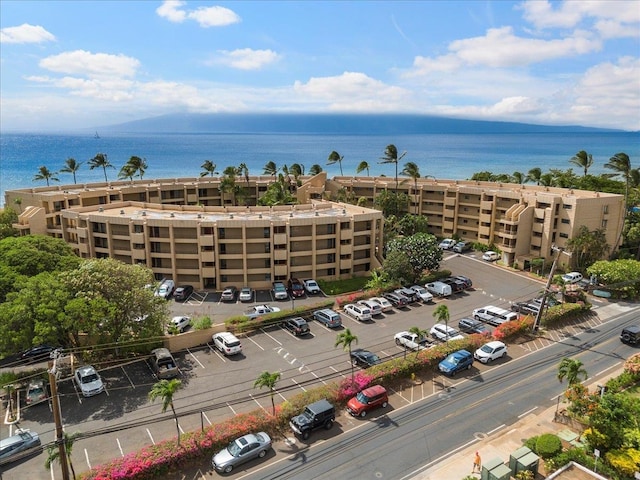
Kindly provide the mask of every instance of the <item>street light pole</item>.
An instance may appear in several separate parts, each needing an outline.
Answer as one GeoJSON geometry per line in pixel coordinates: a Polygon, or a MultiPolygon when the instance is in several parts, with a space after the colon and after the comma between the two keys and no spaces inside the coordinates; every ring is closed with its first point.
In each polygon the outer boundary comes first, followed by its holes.
{"type": "Polygon", "coordinates": [[[539,308],[532,328],[533,332],[537,332],[539,328],[543,311],[546,305],[547,296],[549,292],[551,284],[560,254],[565,249],[552,245],[552,250],[555,254],[555,255],[545,287],[539,308]]]}
{"type": "Polygon", "coordinates": [[[61,466],[63,480],[70,480],[69,472],[68,459],[66,451],[66,444],[64,436],[59,399],[57,388],[57,361],[60,355],[60,350],[54,350],[51,354],[52,360],[49,364],[49,368],[48,372],[49,376],[49,382],[51,387],[52,405],[56,434],[56,444],[58,445],[59,455],[58,459],[61,466]]]}

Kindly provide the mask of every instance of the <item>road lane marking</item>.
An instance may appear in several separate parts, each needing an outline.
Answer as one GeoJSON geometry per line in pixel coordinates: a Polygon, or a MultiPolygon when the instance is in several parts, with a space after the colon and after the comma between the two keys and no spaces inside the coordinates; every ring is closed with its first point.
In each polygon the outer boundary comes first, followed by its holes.
{"type": "Polygon", "coordinates": [[[205,369],[205,367],[197,358],[188,348],[186,350],[199,365],[204,369],[205,369]]]}
{"type": "Polygon", "coordinates": [[[146,430],[150,438],[153,445],[155,445],[155,442],[151,433],[149,429],[147,427],[146,430]]]}
{"type": "Polygon", "coordinates": [[[120,443],[119,438],[116,438],[117,445],[122,457],[124,457],[124,453],[120,443]]]}
{"type": "Polygon", "coordinates": [[[534,407],[529,410],[517,416],[519,417],[517,418],[521,418],[536,410],[539,407],[534,407]]]}

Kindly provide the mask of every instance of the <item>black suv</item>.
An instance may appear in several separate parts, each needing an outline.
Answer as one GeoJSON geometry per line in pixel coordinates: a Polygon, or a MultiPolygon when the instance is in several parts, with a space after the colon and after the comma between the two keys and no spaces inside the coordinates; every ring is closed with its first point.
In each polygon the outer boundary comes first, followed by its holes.
{"type": "Polygon", "coordinates": [[[456,293],[464,291],[467,288],[464,281],[450,277],[439,280],[442,282],[450,286],[452,290],[452,293],[456,293]]]}
{"type": "Polygon", "coordinates": [[[306,320],[300,317],[296,317],[285,320],[282,324],[282,326],[291,332],[295,336],[308,334],[310,331],[308,324],[306,320]]]}
{"type": "Polygon", "coordinates": [[[489,335],[491,333],[487,327],[480,321],[475,319],[469,318],[464,318],[459,321],[458,326],[460,330],[465,333],[477,333],[485,335],[489,335]]]}
{"type": "Polygon", "coordinates": [[[301,436],[304,440],[308,439],[312,431],[320,428],[331,429],[335,420],[335,409],[333,405],[325,399],[322,399],[305,407],[304,411],[300,415],[293,417],[290,421],[290,426],[295,433],[301,436]]]}
{"type": "Polygon", "coordinates": [[[387,293],[383,294],[384,299],[385,298],[396,308],[403,308],[407,306],[408,304],[408,299],[402,295],[398,295],[394,293],[387,293]]]}
{"type": "Polygon", "coordinates": [[[640,326],[636,325],[630,325],[632,326],[625,327],[620,334],[620,338],[622,342],[627,344],[634,345],[640,343],[640,326]]]}

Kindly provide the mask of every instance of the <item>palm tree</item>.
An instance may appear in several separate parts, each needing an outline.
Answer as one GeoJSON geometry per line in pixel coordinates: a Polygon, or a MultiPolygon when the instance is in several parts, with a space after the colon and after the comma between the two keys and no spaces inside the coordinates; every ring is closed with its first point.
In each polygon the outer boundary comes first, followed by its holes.
{"type": "Polygon", "coordinates": [[[305,173],[305,169],[304,165],[297,163],[293,163],[295,164],[292,164],[289,170],[292,175],[294,176],[294,180],[295,180],[297,185],[298,179],[299,177],[304,175],[305,173]]]}
{"type": "Polygon", "coordinates": [[[281,373],[277,372],[271,373],[267,371],[263,371],[254,383],[254,388],[258,387],[259,388],[265,387],[269,388],[271,399],[272,404],[273,416],[276,416],[275,409],[274,396],[275,390],[275,386],[278,381],[281,377],[281,373]]]}
{"type": "Polygon", "coordinates": [[[174,394],[178,391],[181,386],[181,381],[177,379],[168,380],[164,379],[154,384],[148,395],[149,399],[153,402],[159,397],[162,401],[162,413],[166,413],[167,407],[170,407],[173,413],[175,419],[177,431],[177,441],[180,446],[180,430],[178,421],[173,402],[174,394]]]}
{"type": "Polygon", "coordinates": [[[398,162],[405,156],[407,152],[403,152],[399,157],[398,152],[396,146],[391,144],[385,148],[384,157],[381,158],[382,161],[378,163],[384,164],[395,163],[395,178],[396,186],[395,190],[396,198],[396,209],[395,214],[398,214],[397,196],[398,186],[398,162]]]}
{"type": "Polygon", "coordinates": [[[60,181],[57,177],[57,172],[52,172],[45,166],[41,166],[39,169],[39,173],[34,176],[33,179],[34,181],[45,180],[47,185],[50,186],[50,181],[60,181]]]}
{"type": "MultiPolygon", "coordinates": [[[[76,476],[72,461],[72,452],[74,443],[81,433],[77,432],[70,434],[64,432],[63,437],[65,454],[72,473],[73,479],[75,480],[76,476]]],[[[60,460],[59,456],[60,449],[55,445],[50,445],[47,449],[47,458],[45,462],[45,469],[50,470],[54,461],[60,460]]]]}
{"type": "Polygon", "coordinates": [[[518,171],[514,171],[512,175],[513,183],[520,184],[520,185],[526,182],[526,177],[523,173],[518,171]]]}
{"type": "Polygon", "coordinates": [[[264,166],[263,173],[274,177],[275,177],[278,171],[278,168],[274,161],[270,161],[264,166]]]}
{"type": "Polygon", "coordinates": [[[445,341],[448,345],[448,322],[450,318],[450,314],[447,306],[443,304],[439,304],[437,308],[433,312],[432,316],[435,317],[438,322],[443,322],[445,325],[445,329],[447,332],[447,336],[445,337],[445,341]]]}
{"type": "MultiPolygon", "coordinates": [[[[603,166],[615,171],[614,177],[618,175],[622,176],[625,182],[625,204],[623,224],[627,217],[629,194],[629,186],[631,178],[631,164],[629,156],[625,153],[620,152],[611,157],[608,163],[603,166]]],[[[619,236],[615,246],[617,247],[621,241],[619,236]]],[[[622,230],[619,235],[622,236],[622,230]]]]}
{"type": "Polygon", "coordinates": [[[316,175],[322,172],[323,171],[322,167],[318,164],[313,164],[310,168],[309,172],[311,176],[312,175],[316,175]]]}
{"type": "Polygon", "coordinates": [[[336,163],[339,163],[341,176],[343,176],[342,161],[344,157],[339,154],[338,152],[334,151],[332,151],[329,155],[327,163],[327,165],[332,165],[336,163]]]}
{"type": "Polygon", "coordinates": [[[106,172],[106,168],[116,168],[107,160],[107,154],[99,153],[96,156],[89,160],[88,165],[90,166],[90,170],[97,168],[102,168],[104,173],[106,183],[108,180],[106,172]]]}
{"type": "Polygon", "coordinates": [[[576,383],[580,383],[580,377],[585,381],[588,376],[587,372],[580,360],[576,360],[569,358],[564,358],[559,365],[558,370],[557,379],[561,382],[566,378],[570,386],[576,383]]]}
{"type": "MultiPolygon", "coordinates": [[[[419,343],[421,339],[425,338],[428,333],[427,330],[421,329],[419,327],[415,326],[409,329],[409,333],[411,333],[417,335],[417,342],[419,346],[421,344],[419,343]]],[[[417,348],[416,349],[416,357],[417,357],[421,349],[417,348]]],[[[405,358],[406,356],[406,347],[405,349],[405,358]]]]}
{"type": "Polygon", "coordinates": [[[121,179],[128,179],[133,182],[133,178],[134,178],[136,174],[136,170],[134,166],[128,163],[126,163],[126,164],[122,166],[118,174],[118,178],[121,179]]]}
{"type": "Polygon", "coordinates": [[[60,170],[60,172],[67,173],[72,173],[73,175],[73,179],[75,185],[77,183],[76,178],[76,173],[80,168],[83,162],[78,162],[74,159],[72,158],[68,158],[65,162],[65,167],[60,170]]]}
{"type": "Polygon", "coordinates": [[[217,169],[217,165],[213,163],[209,160],[206,160],[200,167],[204,170],[200,173],[200,177],[203,177],[208,175],[212,177],[217,174],[218,174],[217,169]]]}
{"type": "Polygon", "coordinates": [[[585,150],[581,150],[574,156],[569,160],[569,162],[583,169],[584,176],[586,176],[589,168],[593,165],[593,161],[592,154],[588,154],[585,150]]]}
{"type": "Polygon", "coordinates": [[[139,174],[141,181],[145,172],[148,167],[146,159],[135,156],[131,156],[127,164],[133,167],[134,172],[139,174]]]}
{"type": "Polygon", "coordinates": [[[350,329],[346,328],[344,331],[337,335],[336,341],[334,347],[343,346],[343,350],[348,350],[349,354],[349,361],[351,364],[352,384],[354,380],[354,366],[351,360],[351,344],[355,342],[357,345],[358,341],[358,337],[351,333],[350,329]]]}
{"type": "MultiPolygon", "coordinates": [[[[412,178],[414,182],[414,195],[418,196],[417,195],[417,179],[420,178],[419,166],[413,162],[406,162],[401,173],[408,176],[412,178]]],[[[416,201],[416,216],[418,213],[418,209],[419,205],[416,201]]]]}
{"type": "Polygon", "coordinates": [[[368,162],[364,160],[363,159],[358,165],[356,169],[356,173],[360,173],[365,170],[366,170],[367,174],[367,176],[370,176],[370,166],[368,162]]]}
{"type": "Polygon", "coordinates": [[[536,182],[537,185],[540,185],[540,180],[542,173],[541,169],[538,167],[536,167],[529,170],[525,178],[525,181],[532,181],[536,182]]]}

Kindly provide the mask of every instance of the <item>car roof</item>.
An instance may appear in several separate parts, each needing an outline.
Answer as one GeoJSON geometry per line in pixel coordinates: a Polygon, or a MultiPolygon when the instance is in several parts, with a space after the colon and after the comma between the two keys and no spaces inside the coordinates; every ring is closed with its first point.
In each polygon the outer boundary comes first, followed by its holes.
{"type": "Polygon", "coordinates": [[[96,371],[94,367],[90,365],[86,366],[83,366],[78,368],[77,371],[80,372],[81,375],[87,375],[85,374],[95,373],[96,371]]]}
{"type": "Polygon", "coordinates": [[[386,392],[386,389],[381,385],[373,385],[369,387],[363,390],[362,389],[362,393],[368,396],[380,394],[386,392]]]}
{"type": "Polygon", "coordinates": [[[499,341],[492,341],[487,343],[483,346],[488,346],[491,348],[496,348],[500,346],[506,346],[503,342],[499,341]]]}
{"type": "Polygon", "coordinates": [[[631,325],[624,328],[623,331],[626,331],[634,333],[640,333],[640,326],[638,325],[631,325]]]}

